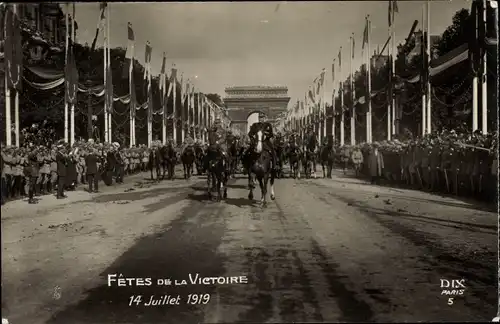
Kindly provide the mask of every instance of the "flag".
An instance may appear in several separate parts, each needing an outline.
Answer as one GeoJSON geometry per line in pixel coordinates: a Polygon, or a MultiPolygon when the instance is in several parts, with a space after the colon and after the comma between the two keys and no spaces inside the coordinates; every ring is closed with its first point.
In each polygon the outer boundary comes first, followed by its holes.
{"type": "Polygon", "coordinates": [[[130,86],[131,84],[130,93],[130,104],[131,114],[132,118],[134,118],[136,113],[136,101],[135,84],[133,78],[133,73],[131,76],[132,80],[130,80],[130,86]]]}
{"type": "Polygon", "coordinates": [[[163,58],[161,70],[160,75],[159,85],[161,96],[161,100],[162,106],[163,106],[165,102],[166,86],[166,54],[164,51],[163,56],[163,58]]]}
{"type": "Polygon", "coordinates": [[[94,39],[92,43],[91,51],[92,53],[95,49],[96,44],[99,33],[104,27],[105,19],[105,13],[107,8],[107,4],[106,2],[102,2],[99,4],[100,8],[100,12],[96,29],[96,31],[94,39]]]}
{"type": "Polygon", "coordinates": [[[466,30],[468,31],[468,35],[469,59],[473,73],[476,74],[478,73],[480,65],[480,47],[477,29],[476,26],[478,23],[479,13],[478,2],[474,0],[471,5],[471,12],[469,16],[467,21],[466,30]]]}
{"type": "Polygon", "coordinates": [[[79,76],[74,55],[73,46],[68,47],[68,59],[67,63],[65,67],[65,95],[66,101],[70,104],[76,104],[77,100],[78,80],[79,76]]]}
{"type": "Polygon", "coordinates": [[[363,37],[362,50],[364,50],[365,44],[369,43],[368,42],[368,19],[366,16],[365,21],[365,26],[363,34],[363,37]]]}
{"type": "Polygon", "coordinates": [[[341,61],[342,47],[340,47],[339,54],[338,53],[339,68],[341,68],[341,61]]]}
{"type": "Polygon", "coordinates": [[[129,74],[131,71],[133,67],[133,63],[135,52],[135,41],[134,32],[132,28],[132,25],[129,21],[127,28],[128,35],[128,39],[127,48],[125,56],[125,62],[123,72],[123,76],[124,78],[128,78],[129,74]]]}
{"type": "Polygon", "coordinates": [[[167,98],[169,98],[172,93],[173,89],[173,86],[176,81],[177,69],[173,68],[172,67],[171,72],[169,86],[168,92],[167,94],[167,98]]]}
{"type": "Polygon", "coordinates": [[[398,13],[398,8],[397,1],[395,0],[389,0],[388,9],[388,23],[389,27],[393,26],[395,13],[398,13]]]}
{"type": "Polygon", "coordinates": [[[314,104],[315,104],[314,91],[310,86],[309,92],[308,90],[308,94],[310,101],[314,104]]]}
{"type": "Polygon", "coordinates": [[[351,38],[352,40],[352,57],[354,60],[355,56],[355,42],[354,33],[351,38]]]}
{"type": "Polygon", "coordinates": [[[144,75],[144,79],[149,78],[150,80],[151,76],[151,61],[152,49],[151,45],[149,41],[146,42],[145,51],[145,60],[144,75]]]}
{"type": "Polygon", "coordinates": [[[107,73],[106,86],[106,90],[105,94],[107,102],[108,112],[111,113],[113,112],[113,87],[112,74],[111,63],[108,63],[107,73]]]}
{"type": "Polygon", "coordinates": [[[335,59],[333,59],[332,68],[332,85],[334,85],[335,79],[335,59]]]}
{"type": "Polygon", "coordinates": [[[5,67],[8,72],[7,82],[9,87],[17,90],[21,90],[22,81],[21,83],[23,69],[22,64],[23,55],[22,46],[22,42],[20,22],[18,15],[14,13],[10,6],[6,6],[5,15],[5,32],[6,36],[4,45],[5,67]]]}

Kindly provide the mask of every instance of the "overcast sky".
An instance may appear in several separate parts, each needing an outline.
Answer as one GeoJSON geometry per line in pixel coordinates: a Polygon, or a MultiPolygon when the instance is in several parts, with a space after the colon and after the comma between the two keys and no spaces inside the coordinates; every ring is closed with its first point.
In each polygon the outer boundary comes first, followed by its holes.
{"type": "MultiPolygon", "coordinates": [[[[224,98],[224,87],[236,85],[283,85],[288,86],[291,103],[304,98],[304,94],[323,67],[327,69],[327,80],[331,81],[331,65],[342,45],[344,78],[348,74],[349,38],[354,31],[356,45],[354,67],[361,65],[361,47],[365,16],[369,14],[372,22],[371,45],[373,51],[378,45],[382,48],[388,36],[388,1],[272,2],[261,2],[153,3],[110,3],[111,46],[127,47],[127,22],[132,22],[136,41],[135,50],[137,59],[143,63],[145,42],[149,40],[153,46],[152,63],[153,74],[159,74],[163,51],[167,52],[167,68],[174,62],[179,71],[184,73],[184,79],[190,78],[198,89],[205,93],[220,93],[224,98]]],[[[470,8],[470,0],[453,0],[449,1],[431,1],[431,15],[430,24],[431,34],[441,34],[451,23],[454,13],[461,8],[470,8]]],[[[78,42],[91,44],[97,26],[99,3],[76,3],[76,17],[79,27],[77,38],[78,42]]],[[[399,12],[395,19],[397,43],[402,42],[407,36],[414,20],[418,20],[421,27],[423,1],[398,1],[399,12]]],[[[103,39],[100,35],[98,45],[102,46],[103,39]]]]}

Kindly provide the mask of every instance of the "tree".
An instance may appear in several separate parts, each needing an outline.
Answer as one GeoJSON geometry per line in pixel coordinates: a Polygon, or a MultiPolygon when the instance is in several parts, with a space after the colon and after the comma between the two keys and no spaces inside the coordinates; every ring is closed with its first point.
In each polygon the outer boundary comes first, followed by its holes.
{"type": "Polygon", "coordinates": [[[215,93],[210,93],[212,94],[207,94],[206,97],[217,105],[221,107],[224,107],[225,105],[220,95],[215,93]]]}

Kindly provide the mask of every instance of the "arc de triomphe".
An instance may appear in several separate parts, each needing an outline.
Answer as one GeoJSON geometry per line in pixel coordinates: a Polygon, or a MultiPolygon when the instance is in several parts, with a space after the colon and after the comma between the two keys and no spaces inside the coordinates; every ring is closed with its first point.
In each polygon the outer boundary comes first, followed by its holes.
{"type": "Polygon", "coordinates": [[[264,114],[270,122],[275,120],[278,115],[286,111],[290,99],[287,87],[283,86],[236,86],[226,88],[224,102],[227,108],[231,122],[231,126],[237,129],[243,134],[248,133],[248,129],[254,122],[258,122],[258,118],[259,114],[264,114]]]}

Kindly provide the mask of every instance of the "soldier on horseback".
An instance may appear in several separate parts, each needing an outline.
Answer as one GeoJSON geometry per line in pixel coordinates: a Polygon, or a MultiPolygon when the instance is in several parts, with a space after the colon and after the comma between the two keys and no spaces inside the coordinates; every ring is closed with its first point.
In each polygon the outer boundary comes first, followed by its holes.
{"type": "Polygon", "coordinates": [[[313,125],[309,125],[306,132],[304,140],[304,151],[305,155],[304,159],[306,168],[305,172],[307,177],[312,170],[313,172],[313,176],[315,177],[316,169],[316,157],[318,146],[318,140],[313,128],[313,125]],[[312,169],[311,171],[309,168],[309,162],[313,163],[312,164],[312,169]]]}
{"type": "MultiPolygon", "coordinates": [[[[267,121],[267,117],[263,114],[259,114],[259,122],[262,126],[262,130],[265,136],[266,140],[266,144],[270,153],[271,153],[273,170],[278,172],[278,167],[277,162],[278,160],[275,148],[274,141],[275,136],[274,138],[273,128],[270,122],[267,121]]],[[[249,134],[250,138],[256,134],[249,134]]]]}

